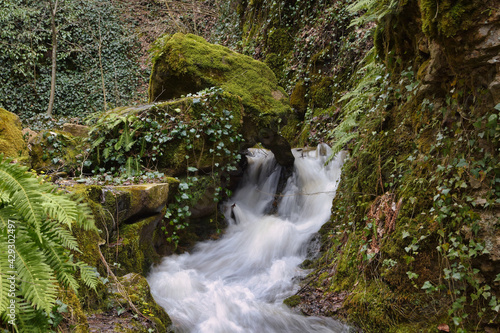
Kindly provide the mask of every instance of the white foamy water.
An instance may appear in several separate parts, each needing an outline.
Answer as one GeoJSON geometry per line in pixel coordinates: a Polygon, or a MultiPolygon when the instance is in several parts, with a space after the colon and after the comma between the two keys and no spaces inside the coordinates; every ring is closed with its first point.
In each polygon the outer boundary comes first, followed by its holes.
{"type": "Polygon", "coordinates": [[[161,264],[153,268],[148,278],[154,298],[170,315],[176,332],[225,333],[270,333],[349,332],[348,327],[329,318],[308,317],[300,315],[282,304],[283,300],[297,292],[299,287],[294,278],[304,276],[308,273],[298,267],[307,256],[307,246],[312,237],[329,218],[331,206],[339,178],[343,156],[339,156],[325,168],[324,163],[329,153],[329,148],[324,144],[315,151],[305,153],[294,150],[295,162],[293,175],[289,179],[275,215],[266,215],[274,200],[274,194],[278,185],[280,170],[271,152],[260,150],[252,150],[253,156],[248,157],[249,167],[239,188],[225,206],[229,225],[221,240],[199,243],[192,252],[164,258],[161,264]]]}

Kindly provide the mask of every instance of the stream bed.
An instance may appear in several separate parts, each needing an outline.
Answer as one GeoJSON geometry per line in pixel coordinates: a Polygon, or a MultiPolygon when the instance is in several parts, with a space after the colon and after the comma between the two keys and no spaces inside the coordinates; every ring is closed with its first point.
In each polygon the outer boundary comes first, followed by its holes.
{"type": "Polygon", "coordinates": [[[330,153],[328,146],[322,144],[314,151],[294,150],[295,161],[294,170],[276,206],[275,195],[279,180],[281,168],[269,151],[253,149],[248,157],[249,166],[239,187],[231,199],[224,204],[226,217],[229,225],[221,239],[199,243],[191,253],[166,257],[159,265],[153,267],[148,279],[154,299],[170,314],[176,332],[231,333],[270,333],[349,332],[348,326],[329,318],[303,316],[284,305],[283,300],[299,291],[299,279],[309,272],[298,267],[310,253],[311,241],[322,225],[330,218],[332,201],[339,181],[344,154],[340,154],[325,167],[325,162],[330,153]]]}

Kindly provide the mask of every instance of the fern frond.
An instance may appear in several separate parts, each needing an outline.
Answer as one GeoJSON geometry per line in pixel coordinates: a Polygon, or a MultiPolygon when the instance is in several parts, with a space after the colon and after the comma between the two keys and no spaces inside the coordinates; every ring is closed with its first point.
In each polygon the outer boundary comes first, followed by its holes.
{"type": "Polygon", "coordinates": [[[355,13],[361,11],[365,11],[365,13],[356,18],[351,21],[350,27],[355,26],[360,26],[368,22],[378,22],[382,21],[385,17],[393,14],[397,12],[404,3],[400,0],[359,0],[348,6],[348,10],[352,13],[355,13]]]}
{"type": "Polygon", "coordinates": [[[7,205],[7,204],[10,199],[8,193],[0,191],[0,208],[1,208],[7,205]]]}
{"type": "Polygon", "coordinates": [[[105,136],[101,137],[96,140],[92,143],[92,148],[96,148],[97,147],[104,141],[105,137],[103,137],[105,136]]]}
{"type": "Polygon", "coordinates": [[[8,221],[11,220],[18,220],[18,215],[17,217],[16,212],[11,206],[7,206],[0,209],[0,225],[2,229],[6,229],[8,226],[8,221]]]}
{"type": "Polygon", "coordinates": [[[42,231],[42,236],[45,240],[45,241],[49,240],[52,242],[57,244],[57,246],[62,246],[67,249],[77,252],[81,253],[78,246],[78,242],[71,232],[61,227],[54,223],[49,223],[46,228],[46,229],[42,231]]]}
{"type": "Polygon", "coordinates": [[[67,226],[71,231],[72,223],[78,219],[78,211],[77,206],[75,202],[60,195],[56,195],[51,193],[40,193],[44,201],[42,205],[45,210],[47,214],[51,219],[67,226]]]}
{"type": "Polygon", "coordinates": [[[82,203],[82,199],[77,197],[73,197],[73,201],[74,200],[77,202],[78,206],[78,214],[76,222],[77,222],[77,225],[87,231],[92,230],[97,232],[98,230],[96,226],[95,225],[95,220],[92,212],[90,208],[87,203],[83,202],[82,203]]]}
{"type": "Polygon", "coordinates": [[[26,168],[15,164],[10,164],[10,160],[0,157],[0,179],[3,179],[0,183],[0,192],[10,193],[10,198],[9,202],[26,223],[32,226],[41,241],[40,229],[43,222],[45,212],[41,204],[41,198],[40,189],[44,187],[30,174],[26,172],[26,168]]]}
{"type": "Polygon", "coordinates": [[[50,266],[44,261],[44,257],[36,244],[32,241],[30,236],[26,230],[20,225],[17,227],[16,258],[15,264],[16,268],[20,294],[37,309],[50,313],[52,308],[55,303],[57,291],[56,284],[57,282],[50,266]]]}
{"type": "Polygon", "coordinates": [[[72,258],[65,254],[63,248],[59,247],[56,244],[52,243],[45,248],[44,254],[46,261],[54,271],[59,282],[63,287],[69,287],[76,292],[78,288],[78,284],[76,280],[73,276],[76,270],[75,264],[72,262],[72,258]]]}
{"type": "Polygon", "coordinates": [[[17,332],[44,333],[50,331],[49,326],[47,320],[47,315],[43,311],[34,309],[30,304],[26,302],[21,299],[17,298],[16,301],[16,325],[15,327],[17,332]]]}
{"type": "MultiPolygon", "coordinates": [[[[9,304],[9,300],[8,296],[10,283],[6,278],[10,275],[9,271],[13,271],[9,267],[7,251],[2,251],[2,255],[0,257],[0,313],[5,312],[9,304]]],[[[0,245],[3,250],[8,248],[7,236],[6,231],[7,229],[2,228],[0,232],[0,245]]]]}
{"type": "Polygon", "coordinates": [[[326,164],[332,161],[338,152],[343,149],[346,144],[359,136],[357,128],[360,118],[364,115],[368,113],[372,106],[371,98],[379,93],[380,89],[380,81],[384,74],[383,66],[375,62],[375,50],[373,47],[365,57],[362,62],[364,66],[358,70],[356,74],[360,79],[356,86],[342,97],[339,101],[344,103],[342,110],[342,120],[337,127],[332,130],[328,135],[328,139],[333,139],[334,143],[332,149],[332,153],[327,160],[326,164]]]}
{"type": "Polygon", "coordinates": [[[95,290],[99,282],[98,278],[98,274],[95,268],[90,266],[83,262],[80,261],[76,263],[76,266],[78,266],[80,270],[80,275],[83,282],[89,287],[95,290]]]}

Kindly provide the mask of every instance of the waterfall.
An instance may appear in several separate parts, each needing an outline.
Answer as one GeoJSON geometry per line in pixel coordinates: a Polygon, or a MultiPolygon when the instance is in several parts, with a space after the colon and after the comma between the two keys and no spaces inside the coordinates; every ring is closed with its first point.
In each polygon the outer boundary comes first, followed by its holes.
{"type": "Polygon", "coordinates": [[[231,333],[270,333],[349,332],[348,327],[330,318],[306,317],[290,309],[282,303],[284,299],[294,294],[299,288],[296,277],[304,277],[308,272],[298,267],[307,256],[308,244],[314,235],[329,218],[332,202],[340,175],[340,171],[344,155],[342,153],[326,166],[324,164],[330,152],[329,146],[322,144],[315,151],[294,150],[295,162],[293,174],[288,180],[282,195],[276,200],[275,194],[280,176],[280,168],[269,151],[253,149],[248,157],[249,166],[239,187],[232,198],[224,204],[229,225],[225,233],[219,240],[199,243],[191,253],[166,257],[160,264],[153,268],[148,278],[152,293],[158,304],[165,308],[172,319],[176,332],[231,333]],[[272,206],[276,206],[272,215],[267,214],[272,206]]]}

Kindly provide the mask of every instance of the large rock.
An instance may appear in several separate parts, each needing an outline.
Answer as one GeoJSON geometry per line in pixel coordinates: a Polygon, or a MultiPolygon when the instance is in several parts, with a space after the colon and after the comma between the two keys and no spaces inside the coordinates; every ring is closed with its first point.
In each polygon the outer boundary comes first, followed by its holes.
{"type": "MultiPolygon", "coordinates": [[[[257,61],[250,57],[232,51],[225,47],[208,43],[203,38],[190,34],[178,33],[172,36],[168,35],[161,38],[156,42],[157,50],[153,57],[154,61],[149,90],[149,102],[163,101],[195,93],[206,88],[217,87],[241,99],[243,107],[240,111],[240,118],[244,124],[239,129],[246,142],[246,147],[251,147],[259,141],[259,132],[263,129],[277,133],[280,125],[286,124],[286,119],[292,115],[287,96],[284,90],[280,87],[274,74],[264,63],[257,61]]],[[[281,146],[282,140],[272,143],[293,161],[293,156],[289,150],[289,145],[281,146]]],[[[279,138],[279,134],[272,137],[279,138]]]]}
{"type": "Polygon", "coordinates": [[[157,41],[158,50],[154,57],[154,63],[150,81],[149,94],[150,102],[163,101],[189,94],[211,87],[219,87],[230,93],[240,97],[248,112],[255,112],[256,114],[269,113],[276,115],[284,115],[290,111],[285,91],[280,87],[274,74],[264,63],[257,61],[250,57],[234,52],[223,46],[208,43],[201,37],[190,34],[178,33],[172,36],[167,35],[157,41]]]}
{"type": "Polygon", "coordinates": [[[201,170],[211,170],[214,164],[223,165],[231,159],[231,155],[225,154],[225,149],[236,153],[240,148],[240,144],[235,136],[242,131],[243,117],[242,111],[244,108],[239,97],[226,92],[222,93],[217,92],[197,95],[185,98],[148,105],[117,108],[104,113],[90,132],[90,140],[94,143],[92,155],[93,163],[107,169],[120,167],[116,157],[122,155],[121,159],[141,160],[141,164],[149,169],[159,170],[170,175],[181,175],[187,172],[188,167],[195,167],[201,170]],[[126,147],[120,143],[126,141],[121,139],[126,131],[130,133],[131,143],[126,147]],[[186,156],[190,157],[187,161],[186,156]]]}
{"type": "Polygon", "coordinates": [[[3,153],[6,157],[10,157],[18,159],[28,159],[28,154],[27,145],[23,137],[21,122],[18,116],[0,107],[0,154],[3,153]]]}
{"type": "Polygon", "coordinates": [[[120,218],[126,225],[128,221],[132,222],[138,217],[150,216],[160,213],[164,207],[165,207],[169,197],[169,183],[155,183],[151,184],[141,184],[125,186],[119,186],[107,187],[104,191],[109,190],[129,193],[122,198],[127,201],[122,204],[127,208],[119,212],[120,218]]]}

